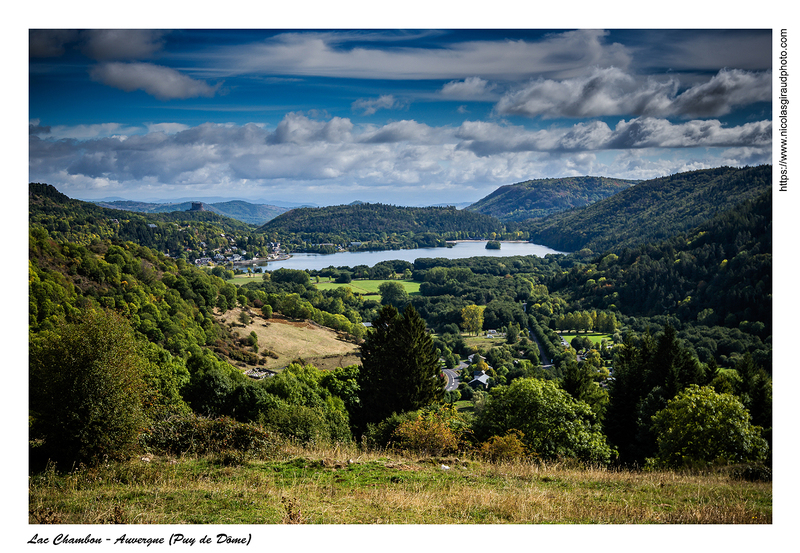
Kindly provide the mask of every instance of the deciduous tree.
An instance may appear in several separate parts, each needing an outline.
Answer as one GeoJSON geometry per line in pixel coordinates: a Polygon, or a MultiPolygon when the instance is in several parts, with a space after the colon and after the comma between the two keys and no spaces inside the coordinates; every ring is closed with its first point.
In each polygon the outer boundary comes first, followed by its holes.
{"type": "Polygon", "coordinates": [[[82,321],[62,326],[57,332],[44,333],[32,341],[30,349],[30,387],[31,437],[41,439],[46,456],[68,468],[73,463],[96,464],[106,458],[123,458],[133,450],[144,421],[142,396],[146,388],[144,378],[147,362],[128,322],[111,312],[90,310],[85,313],[82,321]]]}
{"type": "Polygon", "coordinates": [[[750,414],[735,396],[728,394],[717,394],[712,387],[691,385],[670,401],[665,408],[652,417],[653,429],[656,433],[658,446],[657,461],[668,466],[678,467],[686,465],[709,464],[720,462],[738,463],[765,460],[768,448],[767,442],[761,435],[761,428],[751,424],[750,414]]]}
{"type": "Polygon", "coordinates": [[[381,303],[385,305],[391,305],[401,311],[410,301],[409,296],[402,284],[395,282],[383,282],[378,288],[378,290],[381,295],[381,303]]]}
{"type": "Polygon", "coordinates": [[[474,425],[475,437],[482,442],[494,436],[503,436],[515,429],[524,434],[523,441],[528,449],[542,458],[568,457],[595,462],[608,462],[613,454],[600,429],[596,416],[585,402],[576,400],[558,386],[555,382],[529,378],[515,379],[509,386],[499,386],[490,390],[484,404],[478,411],[474,425]]]}
{"type": "Polygon", "coordinates": [[[474,304],[464,307],[461,311],[462,323],[461,328],[468,332],[477,334],[480,333],[483,327],[483,307],[474,304]]]}

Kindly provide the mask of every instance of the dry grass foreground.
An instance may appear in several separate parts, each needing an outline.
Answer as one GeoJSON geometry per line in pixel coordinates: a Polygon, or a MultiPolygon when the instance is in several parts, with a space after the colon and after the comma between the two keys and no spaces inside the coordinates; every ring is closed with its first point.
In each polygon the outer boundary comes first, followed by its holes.
{"type": "Polygon", "coordinates": [[[218,316],[219,320],[228,325],[241,336],[247,336],[252,330],[256,334],[260,351],[272,351],[277,357],[271,356],[263,357],[266,363],[258,367],[270,369],[282,368],[299,358],[321,369],[328,369],[360,363],[360,354],[358,346],[351,342],[345,341],[339,333],[309,321],[293,321],[276,314],[269,320],[263,318],[260,314],[250,310],[251,323],[243,326],[239,321],[242,308],[234,308],[218,316]]]}
{"type": "Polygon", "coordinates": [[[381,452],[364,453],[352,446],[315,449],[285,446],[268,459],[232,460],[222,457],[186,458],[174,459],[151,457],[60,475],[50,470],[29,479],[29,523],[34,524],[294,524],[772,524],[772,483],[738,481],[724,474],[696,475],[662,471],[642,472],[571,468],[562,464],[507,463],[497,464],[462,458],[422,458],[381,452]]]}

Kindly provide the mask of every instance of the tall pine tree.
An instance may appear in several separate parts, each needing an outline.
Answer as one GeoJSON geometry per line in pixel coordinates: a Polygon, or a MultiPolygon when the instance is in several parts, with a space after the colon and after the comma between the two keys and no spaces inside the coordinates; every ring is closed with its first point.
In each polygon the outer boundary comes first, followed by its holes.
{"type": "Polygon", "coordinates": [[[412,306],[407,306],[402,315],[392,305],[384,305],[373,323],[373,330],[367,335],[361,348],[362,358],[362,367],[359,374],[359,387],[361,391],[361,409],[358,418],[359,430],[364,430],[367,424],[381,421],[392,414],[415,410],[441,400],[444,395],[444,387],[440,375],[439,359],[432,338],[428,333],[424,321],[412,306]]]}

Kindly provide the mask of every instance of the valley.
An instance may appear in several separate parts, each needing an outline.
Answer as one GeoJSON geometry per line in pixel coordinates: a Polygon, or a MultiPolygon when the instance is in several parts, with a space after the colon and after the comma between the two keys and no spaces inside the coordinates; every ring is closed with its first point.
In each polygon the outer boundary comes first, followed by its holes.
{"type": "MultiPolygon", "coordinates": [[[[29,305],[31,424],[32,521],[74,521],[81,494],[66,498],[53,487],[69,478],[60,468],[79,461],[90,467],[106,457],[114,470],[144,473],[138,459],[177,464],[174,480],[179,487],[192,481],[184,472],[226,466],[241,479],[254,468],[294,462],[305,467],[288,486],[263,483],[270,493],[297,496],[309,522],[385,521],[380,510],[327,516],[305,479],[323,477],[316,468],[344,463],[339,454],[387,459],[433,478],[425,463],[453,467],[496,494],[485,474],[522,474],[544,492],[552,479],[571,483],[575,512],[541,518],[519,508],[489,513],[483,503],[462,520],[478,522],[687,522],[770,522],[771,514],[772,414],[772,266],[770,169],[766,166],[742,169],[718,168],[622,185],[617,193],[559,214],[519,221],[450,208],[413,208],[368,204],[290,210],[259,227],[208,211],[144,213],[111,209],[68,198],[46,184],[29,186],[29,305]],[[636,509],[625,511],[587,497],[579,473],[600,487],[611,472],[632,478],[643,465],[661,481],[677,481],[689,472],[700,478],[699,488],[723,485],[731,495],[710,508],[659,492],[642,497],[636,509]],[[277,252],[324,260],[317,266],[267,266],[263,274],[241,269],[242,259],[277,252]],[[72,379],[85,379],[127,408],[114,409],[77,394],[68,404],[55,400],[72,379]],[[80,418],[64,415],[91,412],[105,422],[87,442],[80,418]],[[443,368],[460,378],[457,388],[444,391],[443,368]],[[532,254],[531,240],[565,248],[532,254]],[[71,429],[54,431],[57,420],[76,421],[71,429]],[[705,406],[695,415],[687,415],[686,404],[705,406]],[[489,241],[501,241],[499,250],[485,249],[489,241]],[[464,246],[469,255],[448,255],[464,246]]],[[[176,521],[174,513],[129,502],[118,511],[120,520],[176,521]]],[[[451,494],[433,486],[427,503],[403,513],[407,520],[425,521],[451,494]]],[[[300,515],[265,500],[263,521],[279,521],[300,515]]],[[[190,521],[215,521],[210,502],[199,501],[190,521]]],[[[379,481],[400,482],[407,476],[370,465],[379,481]]],[[[253,510],[231,510],[236,522],[252,520],[253,510]]],[[[355,483],[337,495],[355,497],[366,493],[355,483]]],[[[532,497],[517,489],[507,499],[531,504],[532,497]]]]}

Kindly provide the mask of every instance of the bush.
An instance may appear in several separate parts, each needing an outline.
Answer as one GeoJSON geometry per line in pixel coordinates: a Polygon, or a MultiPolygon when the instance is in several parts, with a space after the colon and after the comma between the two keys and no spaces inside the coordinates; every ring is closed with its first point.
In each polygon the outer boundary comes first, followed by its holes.
{"type": "Polygon", "coordinates": [[[487,441],[482,444],[479,449],[480,454],[491,461],[513,461],[527,456],[526,448],[523,442],[524,435],[520,432],[516,430],[510,430],[503,436],[493,436],[487,441]]]}
{"type": "Polygon", "coordinates": [[[277,409],[270,411],[267,421],[268,428],[285,437],[305,444],[310,443],[326,443],[331,441],[330,431],[325,416],[317,410],[301,405],[283,405],[277,409]]]}
{"type": "Polygon", "coordinates": [[[399,427],[401,423],[415,419],[418,413],[415,411],[400,414],[394,413],[380,422],[368,424],[364,433],[361,438],[364,445],[371,448],[386,448],[391,446],[395,430],[399,427]]]}
{"type": "Polygon", "coordinates": [[[772,473],[770,468],[760,463],[752,463],[754,464],[734,465],[729,467],[727,471],[730,477],[737,480],[742,480],[750,482],[770,482],[772,479],[772,473]]]}
{"type": "Polygon", "coordinates": [[[397,446],[402,449],[416,452],[421,454],[438,456],[458,450],[463,432],[451,419],[457,414],[453,408],[443,408],[441,412],[431,411],[419,413],[414,420],[407,420],[400,423],[393,433],[397,446]]]}
{"type": "Polygon", "coordinates": [[[143,448],[148,452],[171,455],[193,454],[197,455],[212,454],[225,455],[236,452],[267,456],[274,453],[277,449],[278,442],[273,434],[254,424],[241,423],[226,417],[211,419],[192,415],[176,416],[154,423],[141,435],[140,442],[143,448]]]}

